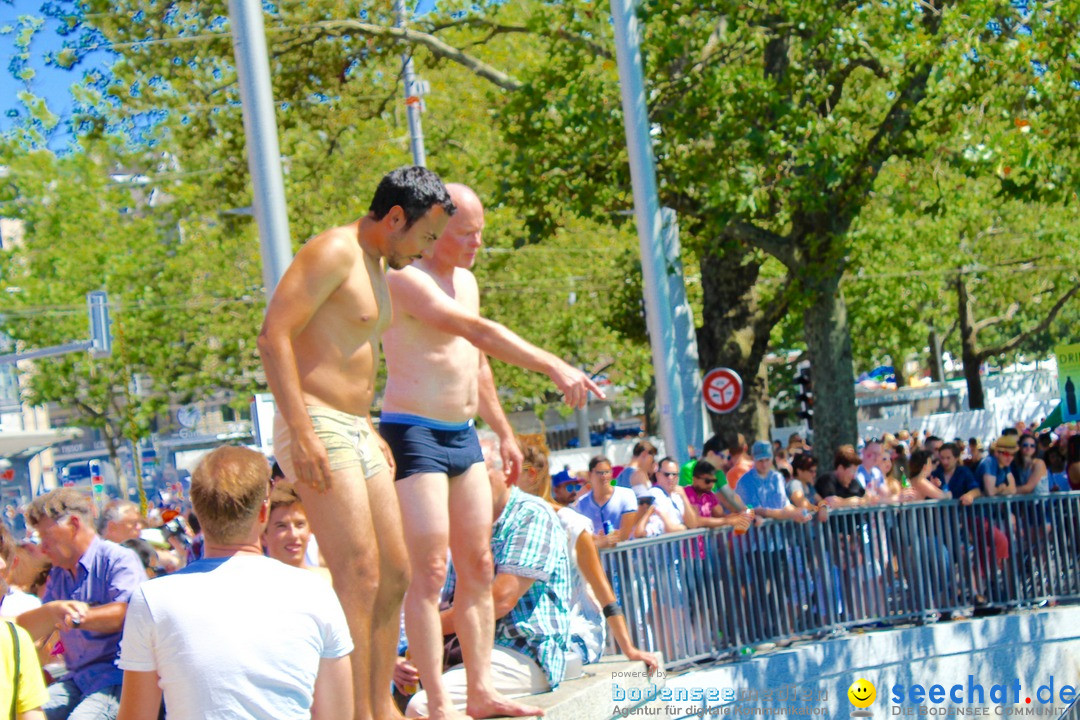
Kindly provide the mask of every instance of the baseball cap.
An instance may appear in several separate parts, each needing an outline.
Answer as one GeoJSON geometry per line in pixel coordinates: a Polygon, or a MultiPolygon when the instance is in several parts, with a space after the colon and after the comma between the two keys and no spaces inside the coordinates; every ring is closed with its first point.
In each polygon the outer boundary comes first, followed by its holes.
{"type": "Polygon", "coordinates": [[[752,456],[754,461],[769,459],[773,457],[772,447],[770,443],[766,441],[756,441],[752,447],[752,456]]]}
{"type": "Polygon", "coordinates": [[[575,480],[576,479],[565,469],[551,476],[552,486],[558,486],[575,480]]]}

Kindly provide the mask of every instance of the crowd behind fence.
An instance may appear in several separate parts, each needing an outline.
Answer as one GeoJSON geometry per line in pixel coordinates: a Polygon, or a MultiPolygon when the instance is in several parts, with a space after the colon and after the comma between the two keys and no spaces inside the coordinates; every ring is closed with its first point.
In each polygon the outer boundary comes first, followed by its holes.
{"type": "Polygon", "coordinates": [[[662,652],[670,668],[736,654],[758,645],[826,635],[853,627],[933,621],[946,614],[964,614],[980,608],[990,612],[1080,600],[1080,491],[1039,496],[1014,496],[980,499],[967,506],[949,500],[833,510],[824,522],[794,523],[765,522],[740,535],[727,528],[691,531],[627,542],[602,552],[602,559],[639,648],[662,652]]]}

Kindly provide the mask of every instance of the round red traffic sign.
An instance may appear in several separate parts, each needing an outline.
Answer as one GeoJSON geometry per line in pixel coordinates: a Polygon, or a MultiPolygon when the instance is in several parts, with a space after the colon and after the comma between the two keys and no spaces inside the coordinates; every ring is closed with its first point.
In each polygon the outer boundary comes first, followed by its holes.
{"type": "Polygon", "coordinates": [[[705,403],[708,409],[714,413],[723,414],[732,412],[741,402],[743,395],[743,382],[737,372],[728,368],[715,368],[705,375],[703,386],[703,391],[705,403]]]}

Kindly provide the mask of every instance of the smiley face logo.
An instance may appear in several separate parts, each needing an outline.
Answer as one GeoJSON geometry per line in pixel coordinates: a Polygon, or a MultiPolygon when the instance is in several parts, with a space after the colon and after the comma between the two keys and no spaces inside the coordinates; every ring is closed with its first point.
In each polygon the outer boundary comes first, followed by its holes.
{"type": "Polygon", "coordinates": [[[855,707],[862,708],[867,708],[876,700],[876,689],[874,685],[868,681],[860,678],[851,685],[848,690],[848,697],[850,701],[855,707]]]}

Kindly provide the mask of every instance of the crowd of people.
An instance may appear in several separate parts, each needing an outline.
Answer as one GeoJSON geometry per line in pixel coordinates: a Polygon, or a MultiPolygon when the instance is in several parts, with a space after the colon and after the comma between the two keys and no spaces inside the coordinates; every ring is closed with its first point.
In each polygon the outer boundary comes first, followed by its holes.
{"type": "Polygon", "coordinates": [[[21,719],[142,720],[149,718],[349,718],[368,720],[426,716],[434,720],[541,715],[542,709],[521,699],[556,688],[599,659],[609,632],[625,655],[655,671],[658,657],[636,646],[598,552],[633,538],[727,526],[743,535],[767,520],[803,523],[825,519],[831,507],[878,502],[1048,491],[1063,487],[1053,446],[1028,452],[1027,434],[1005,434],[984,460],[932,438],[883,438],[834,452],[835,470],[821,474],[807,444],[710,438],[700,458],[681,465],[644,440],[621,471],[606,457],[593,457],[582,480],[564,472],[551,477],[544,443],[516,437],[498,400],[488,355],[548,376],[572,408],[604,394],[585,373],[480,314],[478,286],[470,270],[481,244],[485,213],[476,193],[464,185],[446,184],[424,167],[388,172],[375,191],[367,216],[307,240],[276,287],[257,344],[277,407],[273,440],[278,469],[254,450],[226,445],[205,455],[191,476],[190,514],[149,512],[123,500],[98,509],[89,495],[68,487],[35,498],[24,510],[25,539],[0,530],[0,614],[14,618],[0,638],[1,670],[15,682],[0,686],[0,708],[11,702],[21,719]],[[388,373],[378,430],[371,415],[381,346],[388,373]],[[957,467],[977,459],[973,484],[957,467]],[[476,415],[492,429],[477,432],[476,415]]]}
{"type": "Polygon", "coordinates": [[[929,500],[956,500],[968,506],[978,497],[1039,494],[1080,489],[1080,434],[1064,425],[1055,432],[1034,432],[1020,424],[1005,429],[985,453],[979,439],[945,441],[933,435],[905,432],[864,439],[857,445],[844,445],[827,454],[824,464],[798,433],[791,436],[787,445],[762,439],[751,444],[739,433],[726,440],[718,434],[706,441],[701,456],[681,465],[671,457],[659,458],[656,447],[646,440],[635,444],[631,461],[621,468],[602,455],[590,459],[587,470],[572,472],[568,466],[552,477],[555,497],[592,519],[598,547],[609,547],[624,540],[698,528],[730,525],[742,530],[757,518],[799,522],[827,518],[829,508],[929,500]]]}

